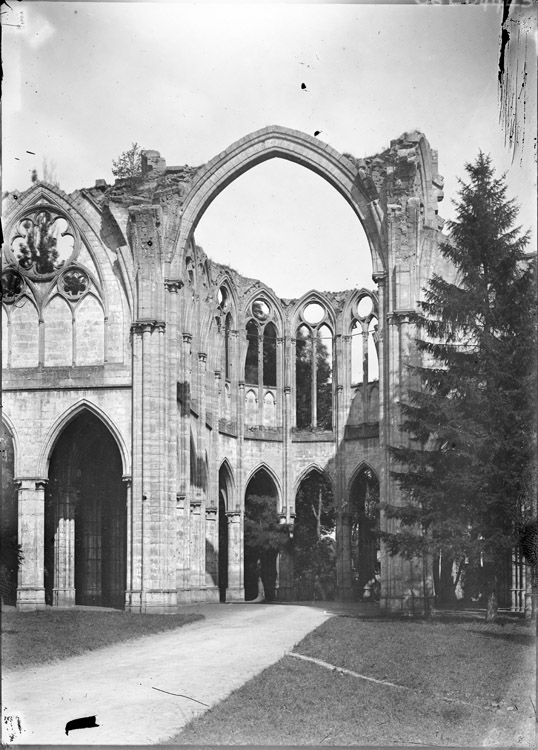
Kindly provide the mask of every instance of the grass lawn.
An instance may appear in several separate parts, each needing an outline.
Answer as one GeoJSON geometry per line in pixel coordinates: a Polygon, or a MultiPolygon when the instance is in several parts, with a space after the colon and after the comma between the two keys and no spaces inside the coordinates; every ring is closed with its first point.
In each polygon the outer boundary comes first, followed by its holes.
{"type": "Polygon", "coordinates": [[[61,610],[51,608],[33,612],[22,612],[4,608],[1,613],[2,633],[2,669],[7,670],[64,659],[113,644],[172,629],[203,619],[203,615],[197,614],[159,615],[135,614],[120,611],[78,610],[71,609],[61,610]]]}
{"type": "Polygon", "coordinates": [[[460,619],[420,621],[335,617],[310,634],[296,647],[295,652],[377,679],[389,681],[411,689],[406,690],[370,682],[288,656],[250,681],[214,708],[191,722],[169,744],[328,745],[449,745],[472,746],[495,745],[522,747],[534,746],[535,710],[535,675],[536,661],[534,631],[526,623],[507,618],[499,623],[489,624],[479,620],[460,619]]]}

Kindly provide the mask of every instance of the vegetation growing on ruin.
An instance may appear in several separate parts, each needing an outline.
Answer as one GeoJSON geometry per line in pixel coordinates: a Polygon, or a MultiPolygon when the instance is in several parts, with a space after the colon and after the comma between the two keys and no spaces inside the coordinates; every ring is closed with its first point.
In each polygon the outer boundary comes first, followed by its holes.
{"type": "Polygon", "coordinates": [[[113,160],[112,167],[112,174],[117,178],[128,178],[136,176],[140,174],[142,169],[141,160],[142,149],[137,143],[133,143],[130,149],[123,152],[117,159],[113,160]]]}

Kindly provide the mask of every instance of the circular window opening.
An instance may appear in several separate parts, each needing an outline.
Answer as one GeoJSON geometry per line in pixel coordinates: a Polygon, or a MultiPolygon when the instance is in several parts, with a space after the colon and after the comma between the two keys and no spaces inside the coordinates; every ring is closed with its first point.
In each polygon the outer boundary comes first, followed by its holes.
{"type": "Polygon", "coordinates": [[[309,303],[304,309],[303,314],[303,318],[310,324],[314,325],[320,322],[324,317],[325,313],[324,309],[320,304],[316,303],[309,303]]]}
{"type": "Polygon", "coordinates": [[[258,299],[253,302],[252,307],[252,313],[254,317],[258,320],[262,322],[268,319],[270,313],[270,309],[267,303],[262,299],[258,299]]]}
{"type": "Polygon", "coordinates": [[[64,292],[69,299],[74,300],[79,299],[87,289],[89,285],[89,280],[87,275],[83,271],[76,269],[65,271],[61,281],[64,292]]]}
{"type": "Polygon", "coordinates": [[[363,296],[359,301],[357,305],[357,313],[359,317],[364,318],[368,316],[372,312],[373,308],[373,304],[372,299],[368,296],[363,296]]]}
{"type": "Polygon", "coordinates": [[[17,272],[9,270],[2,274],[1,283],[2,299],[7,303],[13,303],[20,295],[23,291],[24,285],[22,277],[17,272]]]}
{"type": "Polygon", "coordinates": [[[63,217],[55,215],[46,210],[41,210],[34,215],[23,219],[19,224],[17,234],[12,243],[12,250],[21,268],[39,274],[48,274],[61,269],[74,252],[74,236],[68,232],[68,223],[63,217]]]}

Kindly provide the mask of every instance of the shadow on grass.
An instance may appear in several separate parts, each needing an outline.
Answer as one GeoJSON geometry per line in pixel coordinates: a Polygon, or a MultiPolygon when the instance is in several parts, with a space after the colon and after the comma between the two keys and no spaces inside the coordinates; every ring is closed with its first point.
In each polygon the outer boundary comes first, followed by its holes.
{"type": "Polygon", "coordinates": [[[530,633],[499,632],[494,632],[490,630],[469,629],[469,632],[492,638],[504,640],[508,641],[512,643],[524,646],[533,646],[536,642],[536,634],[530,633]]]}

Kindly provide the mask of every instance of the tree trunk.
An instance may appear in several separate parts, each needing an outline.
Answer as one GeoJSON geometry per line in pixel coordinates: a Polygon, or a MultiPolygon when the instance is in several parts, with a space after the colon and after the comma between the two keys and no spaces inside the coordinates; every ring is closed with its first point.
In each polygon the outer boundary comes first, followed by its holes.
{"type": "Polygon", "coordinates": [[[538,596],[538,576],[534,566],[526,564],[526,583],[525,602],[524,615],[526,620],[536,620],[538,596]]]}
{"type": "Polygon", "coordinates": [[[486,622],[492,622],[496,620],[498,612],[497,574],[491,573],[487,578],[488,582],[487,600],[486,609],[486,622]]]}
{"type": "Polygon", "coordinates": [[[321,524],[322,502],[322,491],[319,487],[318,501],[318,505],[317,512],[314,505],[312,504],[312,508],[313,514],[316,520],[316,524],[317,540],[320,541],[321,539],[321,524]]]}

